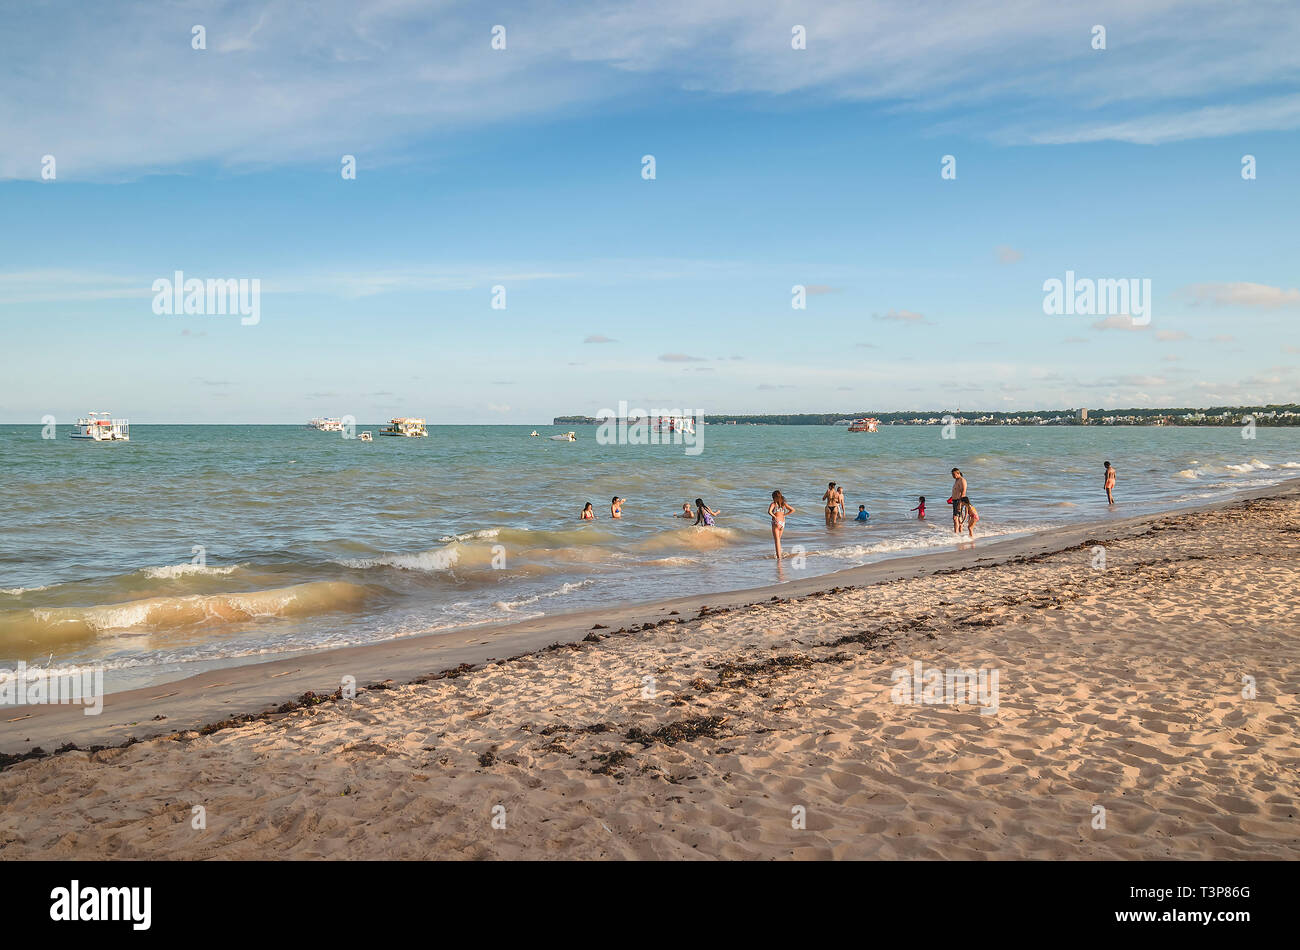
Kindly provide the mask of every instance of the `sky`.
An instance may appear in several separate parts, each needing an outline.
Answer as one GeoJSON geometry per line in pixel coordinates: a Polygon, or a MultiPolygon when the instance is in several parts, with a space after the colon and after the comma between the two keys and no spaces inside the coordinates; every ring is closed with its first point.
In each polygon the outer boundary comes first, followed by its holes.
{"type": "Polygon", "coordinates": [[[65,421],[94,408],[140,423],[298,423],[315,416],[355,416],[362,424],[413,414],[437,424],[533,423],[628,405],[719,414],[1226,405],[1300,401],[1300,5],[1290,2],[746,2],[535,3],[343,2],[0,3],[0,422],[65,421]],[[227,313],[156,314],[155,280],[258,280],[258,322],[227,313]],[[1133,312],[1044,313],[1046,282],[1087,279],[1150,281],[1149,323],[1133,312]]]}

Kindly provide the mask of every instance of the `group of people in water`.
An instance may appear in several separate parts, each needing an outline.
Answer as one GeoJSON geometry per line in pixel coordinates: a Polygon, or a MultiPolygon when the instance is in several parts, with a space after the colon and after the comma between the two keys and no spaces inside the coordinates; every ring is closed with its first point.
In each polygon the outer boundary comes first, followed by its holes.
{"type": "MultiPolygon", "coordinates": [[[[960,534],[964,529],[972,540],[974,527],[981,517],[967,495],[967,481],[959,468],[953,467],[950,473],[954,480],[951,495],[948,500],[952,507],[954,533],[960,534]]],[[[781,543],[786,517],[797,510],[786,501],[780,490],[774,490],[767,512],[770,518],[776,559],[783,558],[781,543]]],[[[825,521],[828,528],[844,520],[844,489],[831,481],[822,497],[825,507],[825,521]]],[[[682,510],[676,517],[687,520],[693,520],[695,525],[713,526],[721,510],[710,508],[702,499],[696,498],[693,509],[690,502],[683,502],[682,510]]],[[[1105,488],[1109,504],[1114,505],[1113,490],[1116,479],[1116,471],[1109,461],[1105,461],[1105,488]]],[[[610,503],[610,518],[620,519],[625,499],[615,495],[610,503]]],[[[918,520],[926,520],[926,501],[924,496],[919,496],[919,505],[909,511],[917,513],[918,520]]],[[[581,514],[582,521],[596,519],[592,504],[587,502],[581,514]]],[[[864,505],[860,504],[855,522],[865,523],[871,518],[864,505]]]]}

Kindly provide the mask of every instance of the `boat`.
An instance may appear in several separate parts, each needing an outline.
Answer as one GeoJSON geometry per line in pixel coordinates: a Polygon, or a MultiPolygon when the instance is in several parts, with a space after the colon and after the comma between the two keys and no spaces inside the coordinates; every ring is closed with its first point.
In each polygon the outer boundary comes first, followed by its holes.
{"type": "Polygon", "coordinates": [[[669,415],[656,417],[651,420],[651,428],[657,432],[667,432],[671,433],[678,432],[691,435],[695,434],[695,422],[693,416],[669,415]]]}
{"type": "Polygon", "coordinates": [[[390,420],[390,424],[378,433],[383,436],[424,437],[428,435],[423,418],[407,417],[397,417],[390,420]]]}
{"type": "Polygon", "coordinates": [[[847,431],[852,432],[878,432],[879,420],[873,417],[867,417],[852,420],[847,431]]]}
{"type": "Polygon", "coordinates": [[[530,432],[530,437],[538,437],[539,433],[535,430],[534,430],[530,432]]]}
{"type": "Polygon", "coordinates": [[[361,432],[358,436],[359,441],[366,442],[372,442],[373,438],[372,433],[368,430],[361,432]]]}
{"type": "Polygon", "coordinates": [[[572,430],[566,433],[549,436],[549,440],[557,441],[576,442],[576,434],[572,430]]]}
{"type": "Polygon", "coordinates": [[[112,420],[108,412],[89,412],[86,418],[80,418],[69,434],[71,439],[94,441],[129,441],[129,423],[125,420],[112,420]]]}
{"type": "Polygon", "coordinates": [[[334,432],[342,432],[344,428],[342,420],[337,418],[317,418],[311,420],[308,424],[308,428],[321,431],[334,432]]]}

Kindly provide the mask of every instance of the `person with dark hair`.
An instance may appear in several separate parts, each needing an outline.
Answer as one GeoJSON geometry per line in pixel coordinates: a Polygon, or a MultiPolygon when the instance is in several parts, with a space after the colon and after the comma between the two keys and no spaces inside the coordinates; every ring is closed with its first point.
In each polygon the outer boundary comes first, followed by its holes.
{"type": "Polygon", "coordinates": [[[1104,486],[1109,505],[1114,505],[1113,491],[1116,481],[1116,470],[1108,460],[1104,462],[1105,472],[1104,486]]]}
{"type": "Polygon", "coordinates": [[[593,507],[591,502],[587,502],[581,514],[581,520],[594,520],[595,518],[593,507]]]}
{"type": "Polygon", "coordinates": [[[967,495],[967,482],[960,470],[955,467],[951,469],[951,474],[954,479],[954,483],[951,496],[949,500],[952,505],[952,511],[954,527],[954,532],[960,534],[962,518],[962,504],[968,501],[967,495]]]}
{"type": "Polygon", "coordinates": [[[625,501],[618,496],[614,496],[611,502],[611,517],[615,519],[621,518],[622,503],[625,501]]]}
{"type": "Polygon", "coordinates": [[[695,525],[703,524],[707,526],[713,526],[715,517],[720,511],[709,508],[700,498],[696,498],[695,503],[697,511],[695,525]]]}
{"type": "Polygon", "coordinates": [[[832,481],[828,483],[828,487],[823,496],[825,503],[825,518],[827,526],[831,526],[835,522],[839,503],[837,492],[836,483],[832,481]]]}
{"type": "Polygon", "coordinates": [[[785,516],[794,513],[795,509],[788,504],[779,490],[773,490],[772,495],[772,501],[767,512],[771,518],[771,528],[775,546],[776,558],[778,562],[782,557],[781,540],[785,525],[785,516]]]}

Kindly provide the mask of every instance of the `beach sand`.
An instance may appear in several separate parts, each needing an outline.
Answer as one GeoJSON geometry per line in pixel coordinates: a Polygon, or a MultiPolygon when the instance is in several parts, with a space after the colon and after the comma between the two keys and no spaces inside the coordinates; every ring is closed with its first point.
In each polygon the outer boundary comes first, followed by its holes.
{"type": "Polygon", "coordinates": [[[592,613],[433,647],[428,639],[329,655],[212,674],[218,687],[244,684],[244,695],[204,705],[201,678],[124,697],[95,724],[53,708],[6,728],[3,752],[21,752],[63,731],[79,742],[172,732],[124,746],[30,758],[0,771],[0,857],[7,858],[1063,858],[1293,858],[1298,856],[1300,628],[1294,601],[1300,575],[1300,495],[1293,484],[1259,498],[1187,513],[1095,524],[1018,544],[992,545],[786,585],[745,607],[732,595],[639,608],[648,623],[623,623],[617,610],[595,631],[592,613]],[[213,709],[266,709],[265,692],[279,682],[283,701],[309,671],[337,685],[337,669],[408,669],[417,662],[427,674],[508,644],[538,646],[538,637],[561,642],[550,649],[277,713],[203,734],[192,727],[213,709]],[[895,703],[893,670],[963,668],[997,674],[997,705],[895,703]],[[143,713],[179,701],[158,722],[143,713]],[[194,828],[194,806],[205,809],[206,828],[194,828]]]}

